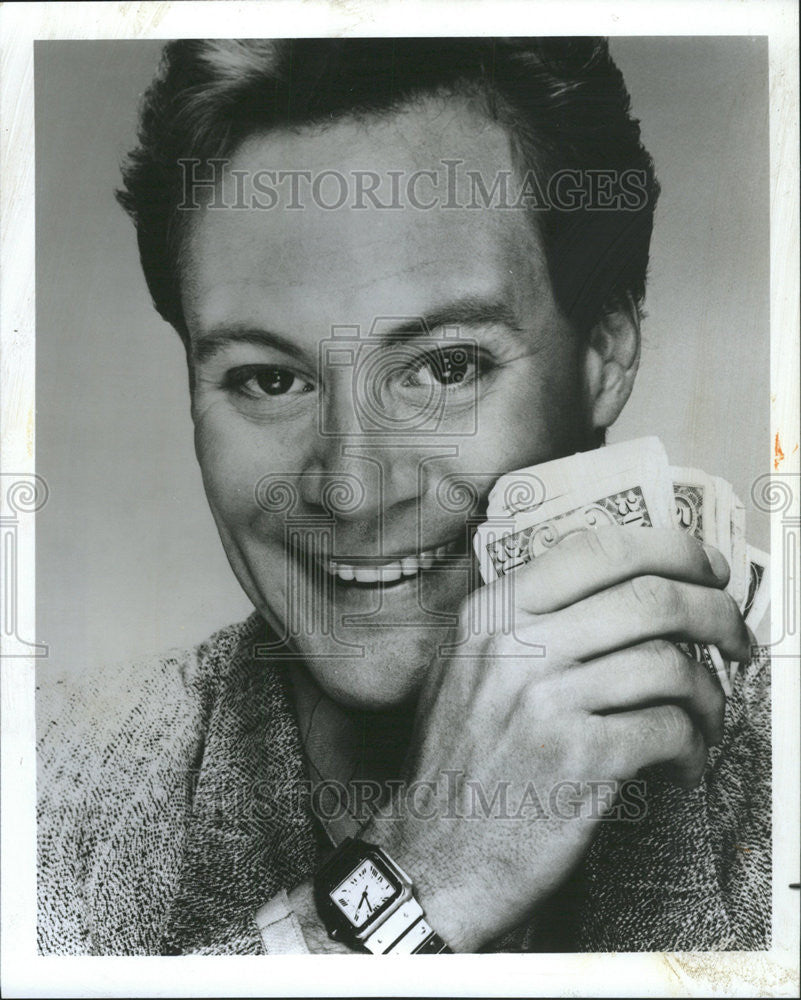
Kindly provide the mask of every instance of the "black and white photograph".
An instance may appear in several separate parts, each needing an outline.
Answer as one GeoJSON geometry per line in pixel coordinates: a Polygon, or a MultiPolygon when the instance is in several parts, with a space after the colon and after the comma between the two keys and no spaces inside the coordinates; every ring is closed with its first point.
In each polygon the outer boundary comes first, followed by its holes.
{"type": "Polygon", "coordinates": [[[343,5],[311,4],[82,4],[4,9],[3,249],[3,838],[4,978],[14,995],[74,996],[91,987],[116,995],[549,995],[794,996],[798,988],[799,573],[797,11],[791,3],[677,3],[600,5],[583,23],[584,4],[479,4],[343,5]],[[419,971],[414,955],[449,956],[419,971]]]}

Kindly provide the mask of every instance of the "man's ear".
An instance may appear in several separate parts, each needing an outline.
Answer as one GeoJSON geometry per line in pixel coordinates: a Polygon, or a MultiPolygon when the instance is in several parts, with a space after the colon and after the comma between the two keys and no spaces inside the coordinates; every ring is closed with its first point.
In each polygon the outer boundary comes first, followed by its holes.
{"type": "Polygon", "coordinates": [[[584,387],[587,412],[593,430],[601,431],[612,425],[619,415],[630,395],[639,364],[640,350],[640,321],[637,306],[630,297],[614,309],[606,313],[590,332],[584,356],[584,387]]]}

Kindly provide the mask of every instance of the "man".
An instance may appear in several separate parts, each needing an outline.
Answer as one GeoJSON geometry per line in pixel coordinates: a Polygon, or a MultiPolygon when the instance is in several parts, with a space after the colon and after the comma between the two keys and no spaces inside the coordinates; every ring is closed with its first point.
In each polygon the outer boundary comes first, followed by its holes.
{"type": "Polygon", "coordinates": [[[619,72],[597,40],[404,40],[172,42],[142,109],[139,146],[126,165],[122,202],[135,220],[143,268],[156,306],[186,344],[197,454],[208,499],[232,568],[257,613],[179,658],[94,683],[119,692],[118,711],[98,724],[90,693],[75,694],[43,741],[40,946],[47,951],[123,953],[751,948],[766,945],[769,908],[769,742],[765,669],[757,662],[743,670],[728,704],[716,680],[669,640],[715,643],[728,660],[747,662],[754,642],[725,589],[729,571],[722,555],[677,532],[606,529],[572,536],[504,582],[481,587],[467,553],[490,489],[502,473],[598,446],[629,397],[638,366],[640,313],[657,185],[619,72]],[[471,508],[446,501],[449,486],[468,483],[471,508]]]}

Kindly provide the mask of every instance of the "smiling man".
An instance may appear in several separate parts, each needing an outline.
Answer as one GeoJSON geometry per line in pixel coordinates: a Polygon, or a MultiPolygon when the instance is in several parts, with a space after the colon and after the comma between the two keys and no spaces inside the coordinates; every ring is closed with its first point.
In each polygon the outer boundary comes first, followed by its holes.
{"type": "MultiPolygon", "coordinates": [[[[208,499],[232,570],[256,609],[252,617],[182,656],[104,683],[120,686],[119,712],[88,735],[45,734],[41,860],[43,950],[106,953],[239,953],[365,950],[380,953],[504,950],[762,947],[767,941],[769,855],[765,670],[745,670],[728,704],[716,680],[668,639],[715,643],[730,660],[747,661],[753,641],[725,588],[729,571],[723,555],[678,532],[605,530],[571,537],[521,570],[512,586],[481,585],[468,552],[492,485],[505,472],[597,447],[629,398],[639,359],[639,325],[657,184],[619,72],[596,39],[172,42],[143,106],[139,146],[127,163],[121,201],[136,223],[142,262],[154,302],[186,344],[196,448],[208,499]],[[453,488],[467,484],[471,504],[453,502],[453,488]]],[[[71,702],[72,715],[94,718],[85,694],[71,702]]]]}
{"type": "MultiPolygon", "coordinates": [[[[193,380],[192,408],[198,455],[210,501],[235,572],[252,600],[279,632],[289,617],[287,586],[309,570],[286,545],[286,516],[311,518],[325,512],[323,492],[329,483],[357,483],[359,497],[335,510],[335,542],[323,562],[338,565],[331,597],[337,608],[330,638],[306,621],[293,639],[299,652],[315,658],[315,677],[337,702],[379,709],[408,699],[418,688],[442,633],[436,617],[457,611],[471,581],[462,567],[425,566],[441,547],[465,541],[465,514],[450,512],[438,501],[438,484],[463,472],[486,494],[500,471],[513,469],[587,446],[593,421],[583,389],[585,363],[577,336],[554,301],[544,258],[528,212],[499,210],[327,209],[313,202],[294,212],[285,201],[269,212],[257,208],[196,211],[187,221],[181,301],[193,380]],[[253,487],[267,474],[296,485],[297,500],[291,511],[275,514],[259,503],[253,487]],[[382,608],[363,626],[348,626],[346,642],[361,649],[353,661],[342,657],[343,617],[374,611],[379,587],[368,587],[367,566],[383,567],[382,608]]],[[[463,99],[429,97],[369,122],[347,119],[332,127],[291,130],[246,139],[231,158],[228,173],[253,178],[267,164],[316,177],[333,164],[345,179],[366,162],[381,178],[396,170],[406,177],[445,159],[463,160],[490,181],[495,170],[513,165],[509,136],[463,99]]],[[[630,328],[622,349],[630,366],[636,356],[636,329],[630,328]]],[[[456,201],[470,197],[457,178],[456,201]]]]}

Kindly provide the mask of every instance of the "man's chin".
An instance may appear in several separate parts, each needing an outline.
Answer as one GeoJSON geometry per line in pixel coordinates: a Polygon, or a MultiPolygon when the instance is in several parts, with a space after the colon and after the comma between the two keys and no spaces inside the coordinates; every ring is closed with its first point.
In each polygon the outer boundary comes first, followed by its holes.
{"type": "MultiPolygon", "coordinates": [[[[262,612],[277,632],[327,694],[344,707],[377,711],[399,707],[415,699],[442,645],[449,642],[458,619],[458,604],[468,587],[465,566],[460,564],[388,586],[366,587],[324,579],[322,587],[316,575],[301,577],[308,585],[301,592],[315,599],[289,614],[276,615],[266,608],[262,612]],[[294,627],[276,626],[278,621],[294,623],[294,627]]],[[[284,598],[284,612],[294,605],[284,598]]]]}
{"type": "Polygon", "coordinates": [[[439,629],[420,632],[383,627],[379,629],[350,629],[347,633],[349,646],[332,647],[330,636],[304,636],[293,644],[304,665],[316,682],[334,702],[346,708],[367,711],[391,710],[414,702],[436,657],[438,646],[445,640],[446,630],[439,629]]]}

